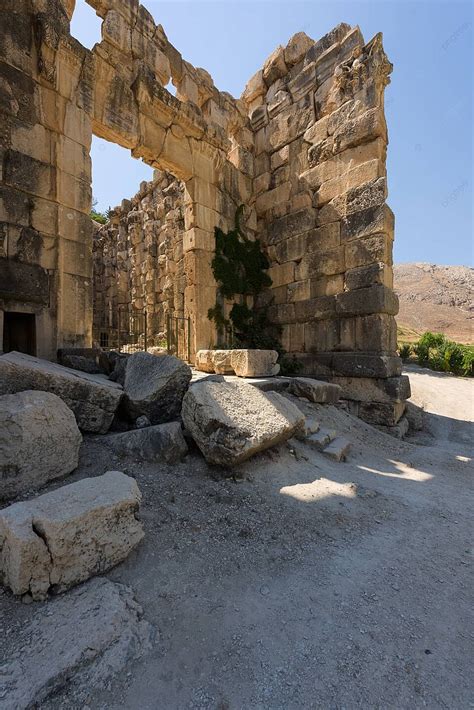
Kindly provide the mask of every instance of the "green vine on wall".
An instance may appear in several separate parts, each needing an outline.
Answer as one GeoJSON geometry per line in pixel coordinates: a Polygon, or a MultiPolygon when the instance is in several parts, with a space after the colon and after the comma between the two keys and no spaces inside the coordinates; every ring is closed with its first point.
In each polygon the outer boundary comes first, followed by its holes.
{"type": "Polygon", "coordinates": [[[239,348],[273,349],[279,352],[282,371],[291,374],[298,371],[299,365],[294,358],[283,357],[284,351],[280,343],[281,327],[271,323],[268,319],[267,308],[262,306],[256,307],[259,294],[272,285],[272,280],[267,272],[270,265],[258,239],[252,240],[248,239],[242,229],[241,222],[244,207],[242,204],[236,211],[234,228],[227,233],[215,226],[215,255],[211,264],[214,277],[218,285],[216,305],[208,311],[208,318],[215,323],[220,346],[224,344],[239,348]],[[234,303],[226,319],[224,312],[224,299],[230,300],[238,297],[238,301],[234,303]]]}

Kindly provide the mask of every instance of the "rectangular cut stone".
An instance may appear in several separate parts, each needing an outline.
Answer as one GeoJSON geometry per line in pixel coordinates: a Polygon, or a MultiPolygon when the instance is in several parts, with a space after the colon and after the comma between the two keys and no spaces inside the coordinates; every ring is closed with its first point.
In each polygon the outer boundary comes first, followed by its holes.
{"type": "Polygon", "coordinates": [[[393,237],[394,227],[394,216],[392,211],[388,206],[384,204],[352,213],[345,218],[341,220],[341,241],[345,242],[371,235],[377,233],[385,233],[393,237]]]}
{"type": "Polygon", "coordinates": [[[102,573],[122,561],[144,536],[142,525],[136,517],[141,499],[141,495],[135,480],[118,471],[109,471],[104,475],[75,482],[34,499],[12,505],[0,512],[0,566],[3,582],[15,594],[20,595],[28,593],[35,599],[45,599],[50,591],[62,591],[96,574],[102,573]]]}
{"type": "Polygon", "coordinates": [[[392,315],[397,315],[399,306],[398,299],[395,293],[381,284],[376,284],[367,288],[341,293],[336,296],[336,311],[342,315],[364,315],[374,313],[386,313],[392,315]]]}
{"type": "Polygon", "coordinates": [[[397,348],[397,328],[394,316],[381,313],[377,313],[371,315],[355,318],[355,341],[356,349],[361,351],[395,353],[397,348]]]}
{"type": "Polygon", "coordinates": [[[383,109],[379,108],[374,108],[361,115],[351,120],[346,121],[334,134],[334,152],[338,153],[361,143],[380,137],[386,141],[387,137],[387,132],[383,109]]]}
{"type": "Polygon", "coordinates": [[[91,375],[21,353],[11,352],[0,357],[0,395],[29,390],[49,391],[63,399],[74,412],[78,425],[83,431],[105,433],[109,429],[122,396],[122,388],[117,384],[99,375],[91,375]]]}
{"type": "Polygon", "coordinates": [[[276,288],[280,286],[292,283],[295,279],[295,264],[292,262],[285,262],[287,263],[279,264],[273,266],[268,270],[268,274],[272,280],[272,285],[276,288]]]}
{"type": "Polygon", "coordinates": [[[333,353],[328,364],[331,368],[334,375],[358,377],[386,378],[400,375],[402,363],[399,357],[382,355],[377,355],[369,353],[344,353],[333,353]]]}
{"type": "Polygon", "coordinates": [[[341,176],[334,177],[321,185],[316,195],[316,206],[320,207],[335,197],[350,190],[362,184],[376,179],[380,177],[384,174],[385,170],[381,161],[377,158],[361,164],[353,168],[341,176]]]}
{"type": "Polygon", "coordinates": [[[358,267],[348,270],[345,275],[345,290],[349,291],[354,289],[367,288],[375,284],[382,284],[389,288],[393,288],[393,273],[391,268],[381,262],[377,262],[366,266],[358,267]]]}
{"type": "Polygon", "coordinates": [[[295,213],[283,216],[272,223],[268,226],[269,244],[275,244],[283,239],[308,231],[315,226],[316,211],[311,208],[306,208],[295,213]]]}
{"type": "Polygon", "coordinates": [[[411,396],[409,377],[405,375],[395,377],[391,377],[384,379],[334,376],[332,379],[333,382],[341,387],[341,398],[357,401],[370,402],[403,402],[411,396]]]}
{"type": "Polygon", "coordinates": [[[297,321],[303,322],[307,322],[315,320],[322,320],[335,317],[335,296],[320,296],[322,297],[295,302],[295,316],[297,321]]]}
{"type": "Polygon", "coordinates": [[[358,416],[365,421],[372,424],[378,424],[388,426],[395,426],[403,415],[406,407],[405,402],[360,402],[358,416]]]}
{"type": "Polygon", "coordinates": [[[392,241],[388,235],[384,234],[377,234],[370,237],[352,241],[345,246],[345,262],[347,270],[368,265],[378,262],[382,262],[390,266],[392,265],[392,241]]]}
{"type": "Polygon", "coordinates": [[[345,272],[344,248],[338,247],[335,248],[324,252],[313,253],[309,253],[304,257],[296,268],[296,276],[297,280],[301,280],[324,275],[332,275],[345,272]]]}
{"type": "Polygon", "coordinates": [[[310,378],[300,377],[293,377],[290,382],[288,389],[289,393],[299,397],[303,397],[312,402],[327,404],[334,404],[339,400],[341,393],[341,389],[338,385],[310,378]]]}
{"type": "Polygon", "coordinates": [[[251,377],[272,376],[278,374],[280,368],[277,364],[278,356],[278,352],[273,350],[249,349],[237,349],[231,351],[231,365],[236,375],[240,377],[251,377]]]}

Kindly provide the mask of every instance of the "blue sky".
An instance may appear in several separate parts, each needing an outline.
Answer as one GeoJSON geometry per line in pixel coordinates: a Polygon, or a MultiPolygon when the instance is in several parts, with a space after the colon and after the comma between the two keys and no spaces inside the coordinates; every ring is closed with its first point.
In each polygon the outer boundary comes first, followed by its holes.
{"type": "MultiPolygon", "coordinates": [[[[208,70],[218,88],[239,97],[246,82],[278,44],[286,44],[291,35],[302,30],[316,40],[341,21],[360,26],[366,41],[379,31],[383,32],[385,49],[394,66],[391,83],[386,90],[386,110],[390,141],[388,151],[389,203],[396,216],[394,259],[397,263],[411,261],[473,265],[473,171],[472,166],[473,70],[473,2],[406,2],[402,0],[354,2],[321,1],[301,2],[268,0],[231,2],[226,0],[211,2],[194,1],[148,2],[144,3],[185,59],[208,70]]],[[[114,205],[136,193],[140,180],[151,178],[151,168],[130,157],[128,151],[95,138],[92,150],[93,172],[93,193],[101,210],[114,205]]],[[[83,0],[77,0],[71,33],[86,46],[91,47],[100,37],[99,20],[83,0]]]]}

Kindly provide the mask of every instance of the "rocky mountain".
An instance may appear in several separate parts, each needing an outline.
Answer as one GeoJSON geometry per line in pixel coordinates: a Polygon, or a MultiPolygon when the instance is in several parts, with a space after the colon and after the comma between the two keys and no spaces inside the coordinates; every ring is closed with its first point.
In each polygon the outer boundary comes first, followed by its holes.
{"type": "Polygon", "coordinates": [[[474,343],[474,269],[463,266],[446,266],[423,263],[407,263],[394,265],[394,288],[400,299],[400,310],[397,320],[401,339],[412,340],[427,330],[444,333],[450,338],[459,342],[474,343]]]}

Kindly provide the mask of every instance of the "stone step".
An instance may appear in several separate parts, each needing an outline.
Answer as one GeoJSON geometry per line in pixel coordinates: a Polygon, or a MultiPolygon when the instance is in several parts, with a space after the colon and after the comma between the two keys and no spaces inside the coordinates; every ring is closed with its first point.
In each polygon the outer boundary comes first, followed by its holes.
{"type": "Polygon", "coordinates": [[[348,440],[341,436],[337,436],[324,448],[323,453],[332,459],[338,462],[345,460],[351,446],[351,444],[348,440]]]}
{"type": "Polygon", "coordinates": [[[320,429],[314,433],[307,437],[306,442],[311,446],[319,451],[323,451],[337,436],[337,432],[334,430],[320,429]]]}

